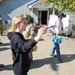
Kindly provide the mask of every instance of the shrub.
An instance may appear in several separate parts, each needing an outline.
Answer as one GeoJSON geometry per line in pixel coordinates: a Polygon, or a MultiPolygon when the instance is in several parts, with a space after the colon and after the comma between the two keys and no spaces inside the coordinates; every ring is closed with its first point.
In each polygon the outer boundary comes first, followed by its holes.
{"type": "Polygon", "coordinates": [[[29,23],[33,23],[34,21],[34,19],[31,15],[27,14],[22,14],[22,16],[25,15],[30,19],[29,23]]]}
{"type": "Polygon", "coordinates": [[[28,16],[30,20],[29,23],[33,23],[34,22],[34,18],[30,15],[26,15],[28,16]]]}

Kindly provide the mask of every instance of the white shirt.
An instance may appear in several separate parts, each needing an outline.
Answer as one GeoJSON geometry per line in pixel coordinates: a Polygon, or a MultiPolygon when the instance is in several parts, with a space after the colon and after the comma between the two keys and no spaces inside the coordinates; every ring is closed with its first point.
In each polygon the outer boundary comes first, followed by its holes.
{"type": "Polygon", "coordinates": [[[55,21],[55,26],[54,30],[59,34],[61,34],[63,25],[63,22],[61,21],[57,21],[59,20],[55,21]]]}

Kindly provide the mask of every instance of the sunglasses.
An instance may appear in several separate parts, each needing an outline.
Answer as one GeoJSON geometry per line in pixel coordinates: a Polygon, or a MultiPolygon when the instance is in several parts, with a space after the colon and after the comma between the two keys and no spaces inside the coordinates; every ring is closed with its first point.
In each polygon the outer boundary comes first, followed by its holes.
{"type": "Polygon", "coordinates": [[[30,18],[26,17],[24,18],[27,20],[30,18]]]}

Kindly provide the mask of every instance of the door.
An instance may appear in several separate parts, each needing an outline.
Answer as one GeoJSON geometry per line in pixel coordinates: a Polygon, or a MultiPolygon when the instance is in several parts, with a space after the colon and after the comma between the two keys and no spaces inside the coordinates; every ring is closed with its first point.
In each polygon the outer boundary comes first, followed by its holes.
{"type": "Polygon", "coordinates": [[[41,23],[43,24],[47,24],[47,11],[41,11],[41,23]]]}

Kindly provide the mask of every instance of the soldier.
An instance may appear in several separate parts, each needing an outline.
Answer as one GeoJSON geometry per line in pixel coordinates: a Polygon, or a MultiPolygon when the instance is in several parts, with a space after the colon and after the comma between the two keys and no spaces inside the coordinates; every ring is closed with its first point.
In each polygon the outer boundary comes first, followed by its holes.
{"type": "Polygon", "coordinates": [[[3,34],[3,28],[2,23],[2,19],[0,17],[0,31],[1,37],[3,34]]]}
{"type": "MultiPolygon", "coordinates": [[[[2,37],[3,32],[2,21],[1,17],[0,20],[0,33],[2,37]]],[[[0,64],[0,68],[4,67],[4,64],[0,64]]],[[[0,46],[2,43],[0,38],[0,40],[0,46]]]]}
{"type": "Polygon", "coordinates": [[[28,24],[30,25],[27,25],[26,30],[22,33],[25,33],[24,36],[26,39],[31,39],[35,37],[34,26],[32,24],[28,24]]]}
{"type": "MultiPolygon", "coordinates": [[[[24,38],[29,41],[29,40],[34,38],[35,37],[34,26],[33,27],[30,23],[26,28],[26,29],[23,33],[24,38]]],[[[33,56],[32,52],[37,50],[37,45],[35,45],[30,52],[29,55],[31,62],[33,61],[33,56]]]]}

